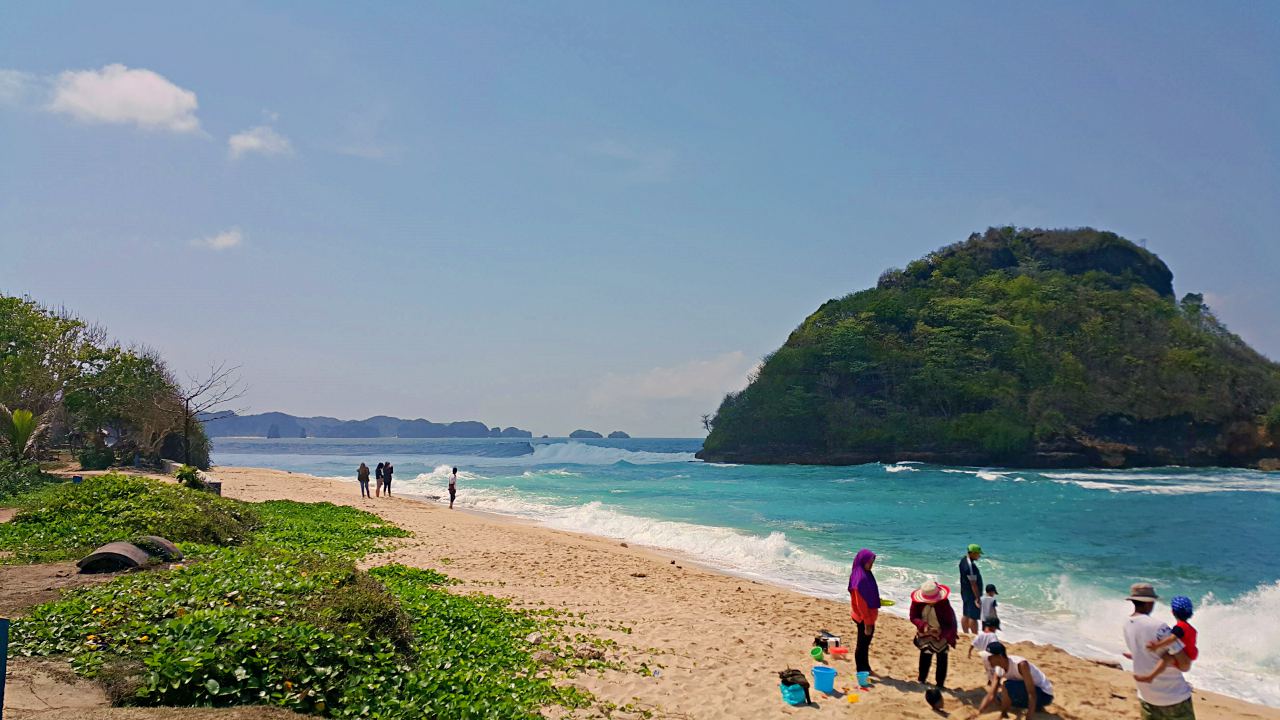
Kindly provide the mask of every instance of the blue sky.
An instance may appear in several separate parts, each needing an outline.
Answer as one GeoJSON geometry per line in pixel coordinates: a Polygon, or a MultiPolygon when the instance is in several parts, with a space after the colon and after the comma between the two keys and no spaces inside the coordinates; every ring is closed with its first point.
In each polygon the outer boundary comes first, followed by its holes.
{"type": "Polygon", "coordinates": [[[442,420],[475,419],[557,435],[581,427],[655,435],[698,435],[700,418],[820,302],[872,284],[880,273],[991,225],[1095,226],[1143,240],[1174,269],[1177,292],[1202,291],[1230,327],[1271,357],[1280,357],[1280,242],[1280,6],[1273,3],[874,3],[463,3],[87,4],[10,3],[0,26],[0,289],[75,309],[124,340],[152,344],[183,372],[225,360],[242,365],[249,409],[359,417],[380,413],[442,420]]]}

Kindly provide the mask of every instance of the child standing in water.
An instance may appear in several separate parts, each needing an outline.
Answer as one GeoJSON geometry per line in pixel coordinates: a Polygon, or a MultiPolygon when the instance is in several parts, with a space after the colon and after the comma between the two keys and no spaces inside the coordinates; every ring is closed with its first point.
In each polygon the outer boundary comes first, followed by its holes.
{"type": "MultiPolygon", "coordinates": [[[[1170,602],[1172,613],[1177,621],[1170,634],[1147,645],[1148,649],[1156,653],[1176,642],[1181,641],[1187,658],[1193,661],[1198,658],[1197,631],[1188,621],[1194,612],[1191,600],[1185,596],[1175,596],[1170,602]]],[[[1163,654],[1160,661],[1150,674],[1140,676],[1134,675],[1137,682],[1149,682],[1174,663],[1169,654],[1163,654]]]]}
{"type": "Polygon", "coordinates": [[[997,610],[998,603],[996,597],[998,593],[994,584],[987,584],[985,588],[985,594],[980,600],[980,623],[985,624],[986,619],[998,617],[997,610]]]}

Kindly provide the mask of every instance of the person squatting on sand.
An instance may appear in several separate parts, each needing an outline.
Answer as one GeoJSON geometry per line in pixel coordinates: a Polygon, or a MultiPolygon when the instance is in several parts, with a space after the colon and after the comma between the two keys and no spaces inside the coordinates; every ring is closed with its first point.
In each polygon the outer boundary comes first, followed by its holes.
{"type": "Polygon", "coordinates": [[[969,544],[966,555],[959,562],[961,600],[962,610],[961,626],[964,632],[974,634],[978,633],[978,625],[981,615],[982,577],[977,561],[983,553],[980,546],[976,544],[969,544]]]}
{"type": "Polygon", "coordinates": [[[873,637],[881,601],[877,582],[872,571],[877,554],[863,547],[855,556],[848,585],[851,601],[851,617],[857,627],[857,637],[854,655],[857,672],[871,672],[869,661],[869,650],[873,637]]]}
{"type": "Polygon", "coordinates": [[[357,477],[360,487],[361,497],[364,498],[370,497],[369,486],[369,480],[370,472],[368,466],[362,461],[357,470],[357,477]]]}
{"type": "Polygon", "coordinates": [[[931,580],[923,583],[920,588],[912,593],[909,619],[917,627],[917,634],[913,641],[920,652],[918,681],[925,684],[933,657],[937,657],[936,687],[944,690],[948,666],[948,651],[957,644],[958,633],[955,614],[948,600],[950,589],[931,580]]]}
{"type": "Polygon", "coordinates": [[[996,641],[989,644],[984,654],[990,680],[987,693],[978,709],[979,715],[998,700],[1003,712],[1007,712],[1012,708],[1026,708],[1028,718],[1053,703],[1053,685],[1038,667],[1021,656],[1009,656],[1002,642],[996,641]]]}
{"type": "Polygon", "coordinates": [[[1133,612],[1123,630],[1128,651],[1125,656],[1132,658],[1142,720],[1195,720],[1195,713],[1192,700],[1192,689],[1183,676],[1191,664],[1184,642],[1176,639],[1171,642],[1166,641],[1173,632],[1170,626],[1150,616],[1158,597],[1153,586],[1148,583],[1136,583],[1131,586],[1128,599],[1133,605],[1133,612]],[[1164,663],[1164,657],[1169,657],[1170,663],[1164,663]]]}

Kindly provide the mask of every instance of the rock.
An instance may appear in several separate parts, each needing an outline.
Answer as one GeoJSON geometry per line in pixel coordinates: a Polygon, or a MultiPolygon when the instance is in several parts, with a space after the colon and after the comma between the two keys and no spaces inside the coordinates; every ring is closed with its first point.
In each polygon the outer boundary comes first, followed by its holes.
{"type": "Polygon", "coordinates": [[[621,544],[620,542],[620,546],[624,548],[628,548],[629,546],[626,542],[622,542],[621,544]]]}
{"type": "Polygon", "coordinates": [[[587,660],[604,660],[604,653],[600,649],[588,646],[580,646],[575,652],[575,657],[587,660]]]}
{"type": "Polygon", "coordinates": [[[647,574],[638,572],[636,573],[631,573],[631,577],[636,578],[643,578],[647,577],[647,574]]]}
{"type": "Polygon", "coordinates": [[[604,437],[599,433],[594,431],[582,429],[578,429],[569,434],[569,438],[574,439],[601,439],[604,437]]]}
{"type": "Polygon", "coordinates": [[[616,430],[609,433],[607,437],[610,439],[629,439],[632,437],[627,433],[620,430],[616,430]]]}
{"type": "Polygon", "coordinates": [[[532,659],[536,662],[543,665],[550,665],[556,663],[558,659],[557,655],[551,651],[541,650],[532,654],[532,659]]]}
{"type": "Polygon", "coordinates": [[[525,639],[528,644],[533,645],[538,645],[543,641],[544,637],[541,632],[533,632],[528,635],[525,639]]]}

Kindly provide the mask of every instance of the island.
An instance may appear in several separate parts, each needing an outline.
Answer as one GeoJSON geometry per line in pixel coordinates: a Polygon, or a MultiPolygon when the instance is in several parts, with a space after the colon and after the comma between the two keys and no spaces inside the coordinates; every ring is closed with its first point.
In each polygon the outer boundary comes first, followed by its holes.
{"type": "Polygon", "coordinates": [[[278,412],[240,415],[233,412],[199,415],[208,437],[329,438],[373,438],[388,437],[411,438],[441,438],[532,437],[532,432],[514,427],[494,428],[477,421],[438,423],[419,418],[410,420],[384,415],[375,416],[362,420],[342,420],[328,416],[300,417],[278,412]]]}
{"type": "Polygon", "coordinates": [[[1172,272],[1155,254],[1115,234],[1088,228],[1057,230],[994,227],[881,275],[875,287],[825,302],[766,358],[745,390],[727,395],[708,423],[709,430],[700,459],[745,463],[854,464],[911,460],[956,465],[1027,467],[1235,466],[1280,470],[1280,368],[1225,328],[1198,293],[1175,299],[1172,272]]]}
{"type": "Polygon", "coordinates": [[[578,429],[569,434],[569,438],[574,439],[602,439],[604,436],[599,433],[594,431],[582,429],[578,429]]]}
{"type": "Polygon", "coordinates": [[[629,439],[632,437],[627,433],[620,430],[616,430],[609,433],[607,437],[610,439],[629,439]]]}

